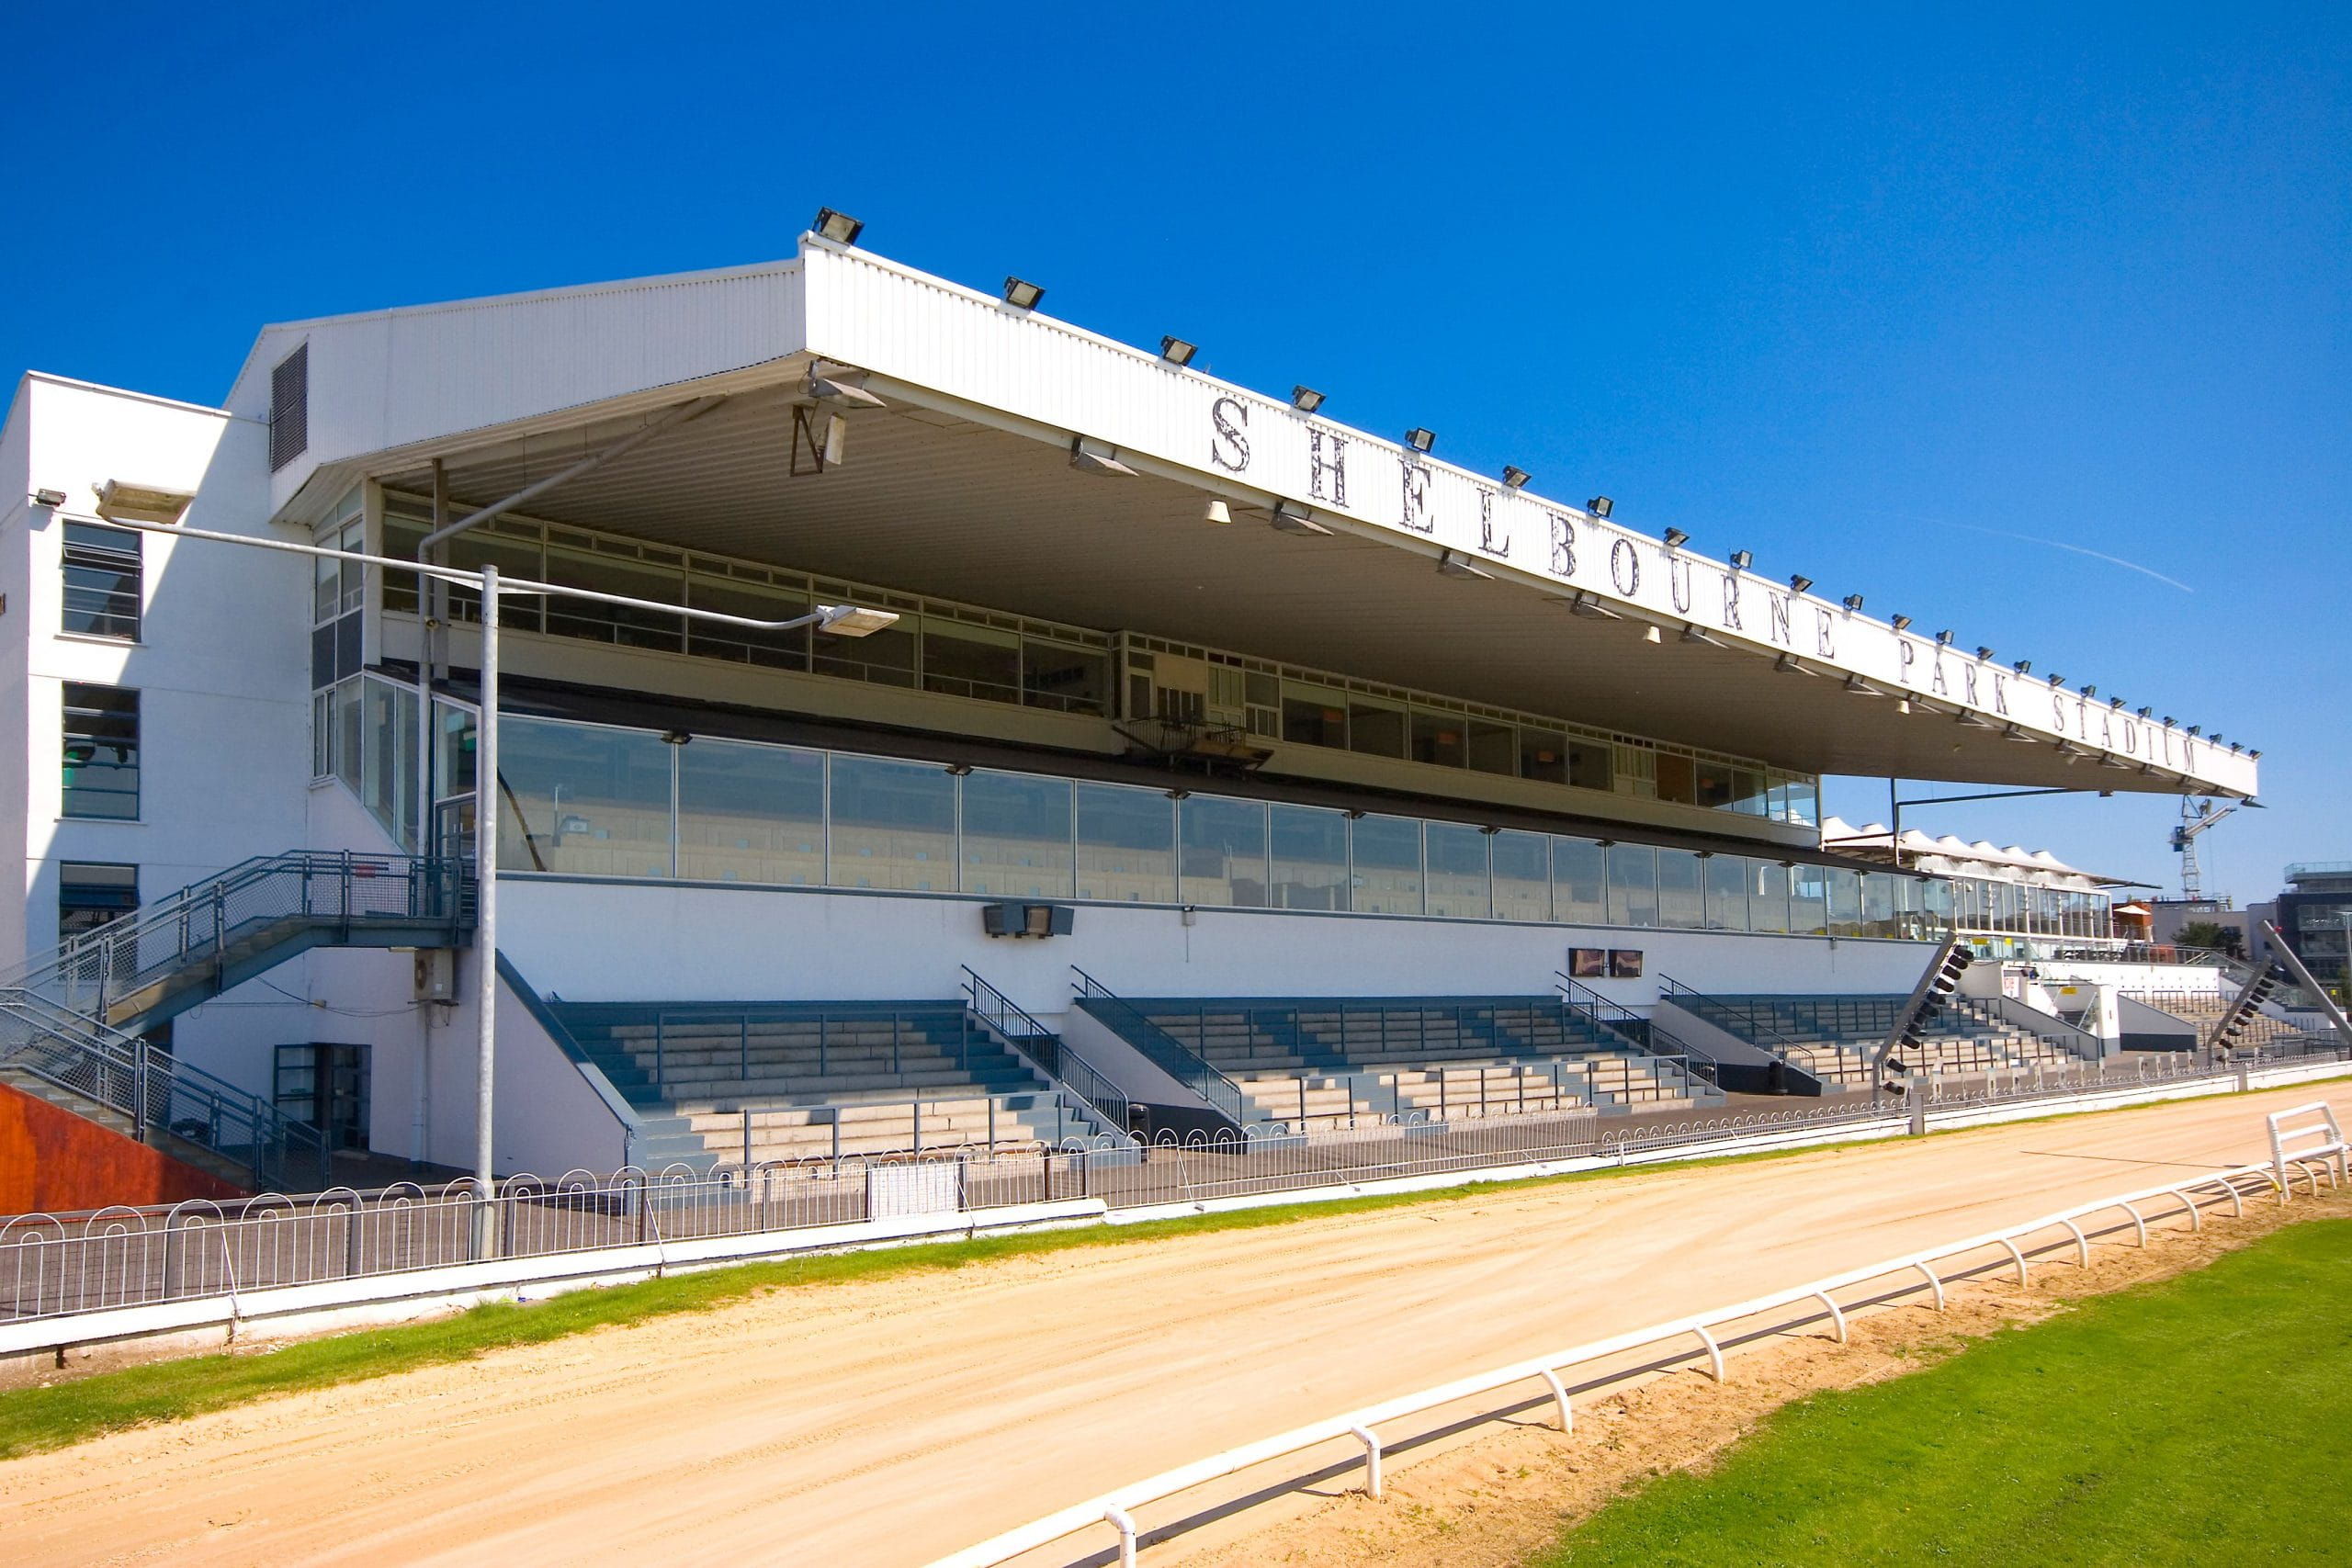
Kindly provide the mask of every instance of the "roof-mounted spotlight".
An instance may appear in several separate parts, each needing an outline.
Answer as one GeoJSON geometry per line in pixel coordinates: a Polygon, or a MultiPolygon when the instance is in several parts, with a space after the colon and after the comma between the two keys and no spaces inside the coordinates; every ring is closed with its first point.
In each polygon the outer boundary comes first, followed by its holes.
{"type": "Polygon", "coordinates": [[[2165,716],[2161,721],[2167,729],[2175,728],[2176,720],[2172,716],[2165,716]]]}
{"type": "Polygon", "coordinates": [[[1676,549],[1687,543],[1690,536],[1686,532],[1678,528],[1669,527],[1665,532],[1663,536],[1666,548],[1676,549]]]}
{"type": "Polygon", "coordinates": [[[1730,566],[1736,570],[1745,571],[1750,569],[1753,559],[1752,552],[1746,548],[1733,551],[1728,558],[1730,566]]]}
{"type": "Polygon", "coordinates": [[[2058,688],[2064,686],[2066,678],[2060,674],[2053,673],[2047,678],[2052,687],[2058,688]]]}
{"type": "Polygon", "coordinates": [[[2012,668],[2018,675],[2030,674],[2031,664],[2030,660],[2020,660],[2014,662],[2012,668]]]}
{"type": "Polygon", "coordinates": [[[64,505],[68,498],[66,492],[60,490],[42,488],[34,491],[30,499],[33,504],[40,507],[53,509],[64,505]]]}
{"type": "Polygon", "coordinates": [[[1881,696],[1884,694],[1881,690],[1865,682],[1858,675],[1849,674],[1843,683],[1841,689],[1849,694],[1870,696],[1881,696]]]}
{"type": "Polygon", "coordinates": [[[1579,591],[1570,598],[1561,601],[1572,614],[1588,618],[1615,620],[1622,618],[1618,613],[1600,603],[1590,591],[1579,591]]]}
{"type": "Polygon", "coordinates": [[[1788,581],[1793,592],[1804,593],[1813,585],[1814,580],[1800,573],[1792,573],[1788,581]]]}
{"type": "Polygon", "coordinates": [[[1894,629],[1899,632],[1905,631],[1913,624],[1912,617],[1905,615],[1897,614],[1891,617],[1891,624],[1894,629]]]}
{"type": "Polygon", "coordinates": [[[1313,520],[1307,509],[1285,501],[1277,503],[1272,517],[1272,526],[1277,531],[1303,536],[1320,537],[1330,536],[1332,530],[1313,520]]]}
{"type": "Polygon", "coordinates": [[[1165,335],[1160,341],[1159,356],[1163,361],[1179,367],[1187,367],[1197,353],[1197,345],[1171,335],[1165,335]]]}
{"type": "Polygon", "coordinates": [[[1033,309],[1039,303],[1045,291],[1042,287],[1015,276],[1007,276],[1003,285],[1002,297],[1006,303],[1017,309],[1027,310],[1033,309]]]}
{"type": "Polygon", "coordinates": [[[1863,607],[1864,596],[1860,593],[1850,593],[1842,600],[1844,607],[1850,613],[1859,613],[1863,607]]]}
{"type": "Polygon", "coordinates": [[[2188,728],[2186,732],[2191,736],[2202,736],[2202,725],[2192,725],[2188,728]]]}
{"type": "Polygon", "coordinates": [[[1221,499],[1212,499],[1206,504],[1204,514],[1204,523],[1220,525],[1232,524],[1233,519],[1228,503],[1221,499]]]}
{"type": "Polygon", "coordinates": [[[1936,636],[1936,640],[1939,645],[1948,647],[1953,643],[1954,634],[1951,629],[1939,630],[1936,636]]]}
{"type": "Polygon", "coordinates": [[[1492,576],[1449,548],[1442,551],[1437,569],[1440,575],[1461,580],[1492,581],[1492,576]]]}
{"type": "Polygon", "coordinates": [[[2234,753],[2240,752],[2242,749],[2240,743],[2232,742],[2230,746],[2231,750],[2234,753]]]}
{"type": "Polygon", "coordinates": [[[1994,656],[1994,650],[1988,647],[1980,644],[1976,650],[1976,656],[1981,660],[1991,660],[1994,656]]]}
{"type": "Polygon", "coordinates": [[[1720,648],[1727,646],[1707,632],[1691,623],[1686,623],[1679,637],[1680,642],[1720,648]]]}
{"type": "Polygon", "coordinates": [[[2119,711],[2124,706],[2124,700],[2119,697],[2109,697],[2110,709],[2119,711]]]}
{"type": "Polygon", "coordinates": [[[1591,516],[1605,520],[1610,518],[1613,511],[1613,500],[1605,494],[1590,498],[1587,504],[1587,510],[1591,516]]]}
{"type": "Polygon", "coordinates": [[[2145,719],[2152,717],[2152,707],[2143,706],[2136,709],[2136,716],[2145,719]]]}
{"type": "Polygon", "coordinates": [[[2097,691],[2096,685],[2086,683],[2080,689],[2080,696],[2086,698],[2095,697],[2097,691]]]}
{"type": "Polygon", "coordinates": [[[815,232],[828,241],[845,245],[855,245],[865,225],[862,221],[829,208],[820,208],[810,226],[815,232]]]}
{"type": "Polygon", "coordinates": [[[1291,401],[1294,408],[1301,412],[1311,413],[1317,412],[1327,399],[1324,393],[1303,385],[1295,385],[1291,396],[1291,401]]]}
{"type": "Polygon", "coordinates": [[[1532,477],[1528,471],[1514,465],[1506,464],[1502,472],[1501,479],[1506,488],[1515,491],[1522,489],[1530,482],[1532,477]]]}
{"type": "Polygon", "coordinates": [[[2245,753],[2249,758],[2258,760],[2263,754],[2262,750],[2258,749],[2252,749],[2245,753]]]}
{"type": "Polygon", "coordinates": [[[1432,450],[1436,437],[1433,432],[1424,427],[1413,427],[1407,432],[1404,438],[1408,446],[1416,452],[1426,454],[1432,450]]]}

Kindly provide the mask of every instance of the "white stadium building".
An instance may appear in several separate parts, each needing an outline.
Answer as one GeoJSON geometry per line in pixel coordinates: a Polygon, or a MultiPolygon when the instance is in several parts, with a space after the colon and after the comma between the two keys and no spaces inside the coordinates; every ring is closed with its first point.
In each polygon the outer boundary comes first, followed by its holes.
{"type": "MultiPolygon", "coordinates": [[[[493,1038],[495,1171],[868,1154],[1003,1140],[1330,1125],[1360,1114],[1493,1109],[1498,1081],[1600,1113],[1860,1088],[1953,929],[1955,861],[1824,848],[1817,781],[1829,773],[2081,790],[2252,796],[2257,754],[1789,579],[1612,525],[1607,509],[1446,464],[1425,430],[1395,441],[1190,368],[1190,344],[1123,345],[1044,314],[1025,285],[978,293],[872,254],[832,214],[785,261],[268,326],[218,410],[31,373],[0,432],[0,681],[20,750],[0,773],[0,814],[23,838],[0,908],[16,1000],[0,1064],[51,1060],[39,1093],[73,1111],[78,1062],[135,1063],[182,1086],[152,1139],[247,1156],[299,1122],[348,1153],[474,1169],[483,1038],[493,1038]],[[481,781],[484,567],[498,573],[493,778],[481,781]],[[496,963],[484,987],[482,905],[494,902],[496,963]]],[[[1913,1043],[1912,1072],[2085,1051],[2082,1031],[1993,991],[1913,1043]]],[[[2109,941],[2101,882],[2056,905],[2071,946],[2109,941]]],[[[245,1185],[309,1181],[290,1154],[245,1185]]]]}

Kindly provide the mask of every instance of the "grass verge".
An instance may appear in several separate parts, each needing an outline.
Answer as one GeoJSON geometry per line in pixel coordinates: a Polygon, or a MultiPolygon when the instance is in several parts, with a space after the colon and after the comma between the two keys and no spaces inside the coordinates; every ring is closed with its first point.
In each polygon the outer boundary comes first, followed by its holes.
{"type": "Polygon", "coordinates": [[[2344,1503],[2338,1450],[2352,1372],[2352,1219],[2293,1224],[2189,1274],[2080,1303],[2060,1318],[1984,1339],[1932,1367],[1882,1384],[1815,1395],[1780,1409],[1705,1472],[1666,1474],[1606,1507],[1532,1562],[1531,1568],[1917,1563],[2072,1565],[2340,1562],[2352,1513],[2344,1503]]]}

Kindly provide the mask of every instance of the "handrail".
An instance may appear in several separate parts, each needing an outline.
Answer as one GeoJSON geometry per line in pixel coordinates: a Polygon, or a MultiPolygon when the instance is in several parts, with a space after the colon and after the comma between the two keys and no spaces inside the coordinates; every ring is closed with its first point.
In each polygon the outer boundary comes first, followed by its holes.
{"type": "Polygon", "coordinates": [[[1727,1381],[1727,1368],[1714,1327],[1801,1303],[1821,1305],[1798,1321],[1831,1320],[1840,1343],[1846,1339],[1845,1317],[1834,1293],[1855,1285],[1917,1271],[1923,1278],[1911,1291],[1932,1291],[1938,1310],[1947,1305],[1943,1279],[1934,1264],[2000,1247],[2023,1284],[2029,1277],[2029,1251],[2018,1242],[2063,1226],[2068,1238],[2035,1246],[2031,1252],[2071,1243],[2087,1265],[2090,1239],[2077,1221],[2106,1211],[2122,1209],[2144,1247],[2147,1224],[2139,1205],[2169,1197],[2181,1203],[2196,1226],[2201,1229],[2200,1189],[2220,1186],[2241,1213],[2244,1197],[2236,1183],[2253,1178],[2278,1186],[2267,1166],[2254,1165],[2103,1199],[2041,1218],[1813,1281],[1755,1299],[1555,1351],[1292,1429],[1109,1492],[934,1561],[929,1568],[988,1568],[1092,1525],[1107,1523],[1119,1532],[1122,1564],[1135,1562],[1135,1510],[1216,1480],[1342,1438],[1352,1438],[1364,1447],[1369,1494],[1380,1496],[1378,1426],[1539,1378],[1554,1393],[1564,1428],[1573,1420],[1569,1394],[1557,1375],[1563,1369],[1677,1338],[1692,1337],[1704,1348],[1715,1382],[1727,1381]]]}
{"type": "Polygon", "coordinates": [[[962,965],[968,1001],[974,1014],[1024,1052],[1044,1058],[1039,1063],[1050,1076],[1092,1111],[1105,1131],[1117,1135],[1131,1133],[1132,1106],[1129,1098],[1110,1078],[1050,1030],[967,965],[962,965]]]}
{"type": "Polygon", "coordinates": [[[1665,976],[1661,976],[1662,986],[1667,998],[1686,996],[1727,1012],[1770,1038],[1766,1039],[1747,1039],[1747,1043],[1755,1045],[1799,1070],[1805,1070],[1803,1063],[1791,1060],[1790,1052],[1800,1048],[1800,1043],[1792,1041],[1755,1017],[1749,1010],[1727,999],[1699,991],[1665,976]]]}
{"type": "Polygon", "coordinates": [[[1193,1090],[1237,1127],[1244,1122],[1244,1098],[1238,1087],[1230,1078],[1082,969],[1071,965],[1079,984],[1078,996],[1084,1000],[1099,1003],[1123,1016],[1122,1034],[1163,1070],[1193,1090]]]}
{"type": "Polygon", "coordinates": [[[1564,1006],[1599,1029],[1624,1042],[1645,1055],[1667,1061],[1682,1060],[1686,1077],[1697,1077],[1720,1089],[1719,1059],[1668,1031],[1651,1018],[1646,1018],[1558,971],[1553,972],[1564,998],[1564,1006]],[[1660,1040],[1670,1043],[1670,1050],[1658,1049],[1660,1040]],[[1639,1024],[1638,1031],[1626,1025],[1639,1024]]]}

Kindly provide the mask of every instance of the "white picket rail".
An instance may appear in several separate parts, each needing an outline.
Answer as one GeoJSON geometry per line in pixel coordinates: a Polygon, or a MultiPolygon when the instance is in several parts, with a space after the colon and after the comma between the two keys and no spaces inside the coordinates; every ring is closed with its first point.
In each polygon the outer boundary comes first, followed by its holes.
{"type": "Polygon", "coordinates": [[[2340,1186],[2347,1179],[2346,1158],[2352,1148],[2345,1139],[2330,1104],[2317,1100],[2268,1114],[2267,1119],[2275,1178],[2279,1185],[2282,1203],[2292,1172],[2301,1168],[2316,1197],[2318,1172],[2326,1170],[2333,1185],[2340,1186]]]}
{"type": "MultiPolygon", "coordinates": [[[[2000,1247],[2021,1286],[2029,1280],[2030,1255],[2063,1242],[2019,1246],[2042,1232],[2064,1228],[2082,1264],[2089,1261],[2089,1235],[2079,1221],[2115,1209],[2129,1216],[2139,1246],[2146,1246],[2148,1205],[2176,1200],[2194,1229],[2201,1229],[2203,1201],[2231,1201],[2235,1213],[2244,1214],[2244,1183],[2256,1181],[2286,1193],[2271,1165],[2256,1163],[2190,1180],[2154,1186],[1728,1306],[1553,1352],[1292,1429],[1102,1494],[935,1561],[929,1568],[989,1568],[1091,1526],[1108,1524],[1119,1536],[1121,1564],[1133,1568],[1137,1537],[1135,1510],[1285,1456],[1351,1436],[1363,1448],[1368,1494],[1383,1495],[1380,1426],[1525,1382],[1541,1380],[1555,1402],[1562,1431],[1570,1429],[1574,1416],[1569,1390],[1558,1375],[1565,1369],[1678,1338],[1693,1338],[1719,1384],[1728,1374],[1716,1328],[1799,1303],[1819,1303],[1822,1308],[1788,1322],[1789,1327],[1827,1318],[1839,1343],[1846,1339],[1846,1317],[1835,1293],[1859,1284],[1916,1272],[1921,1282],[1897,1293],[1930,1290],[1938,1311],[1946,1305],[1944,1279],[1936,1263],[2000,1247]]],[[[1952,1271],[1951,1277],[1976,1272],[1980,1266],[1952,1271]]]]}

